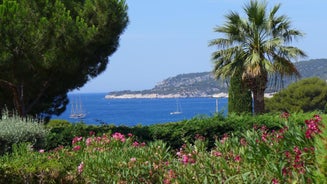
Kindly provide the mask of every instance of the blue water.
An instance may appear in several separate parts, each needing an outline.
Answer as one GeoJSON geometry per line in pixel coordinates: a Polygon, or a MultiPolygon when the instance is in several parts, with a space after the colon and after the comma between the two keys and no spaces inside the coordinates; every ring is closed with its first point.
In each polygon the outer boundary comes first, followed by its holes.
{"type": "MultiPolygon", "coordinates": [[[[172,98],[164,99],[106,99],[104,98],[106,94],[102,93],[92,93],[88,94],[70,94],[68,95],[70,102],[75,101],[80,101],[83,109],[86,113],[86,116],[82,119],[74,119],[70,118],[71,108],[71,103],[68,104],[65,112],[59,116],[52,117],[52,119],[64,119],[70,122],[84,122],[87,124],[93,124],[97,125],[102,124],[112,124],[117,126],[122,125],[128,126],[143,125],[148,125],[162,123],[173,122],[190,119],[195,117],[204,115],[211,116],[216,112],[216,98],[182,98],[176,99],[172,98]],[[171,115],[170,112],[176,111],[177,103],[181,105],[180,106],[182,113],[180,114],[171,115]]],[[[218,111],[227,114],[227,98],[218,98],[218,111]]]]}

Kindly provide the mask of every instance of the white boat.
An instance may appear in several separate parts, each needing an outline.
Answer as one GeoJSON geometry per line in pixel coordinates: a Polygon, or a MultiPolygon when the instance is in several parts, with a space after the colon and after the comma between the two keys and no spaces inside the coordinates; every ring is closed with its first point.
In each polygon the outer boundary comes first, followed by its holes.
{"type": "Polygon", "coordinates": [[[77,100],[73,101],[72,100],[71,111],[70,118],[77,119],[81,119],[85,117],[86,115],[86,114],[83,109],[82,103],[80,97],[78,102],[77,100]]]}
{"type": "Polygon", "coordinates": [[[181,107],[181,106],[178,100],[176,100],[176,111],[172,112],[169,113],[172,115],[182,114],[181,107]]]}

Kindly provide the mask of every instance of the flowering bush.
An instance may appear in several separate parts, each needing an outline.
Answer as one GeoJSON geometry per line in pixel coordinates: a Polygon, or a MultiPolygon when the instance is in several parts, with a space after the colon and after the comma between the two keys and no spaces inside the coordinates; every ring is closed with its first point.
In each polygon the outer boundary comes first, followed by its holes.
{"type": "MultiPolygon", "coordinates": [[[[213,183],[312,183],[317,180],[313,177],[317,169],[315,139],[325,130],[320,116],[316,115],[311,119],[307,120],[300,125],[289,122],[289,117],[283,117],[285,124],[278,130],[270,130],[263,126],[255,126],[250,130],[244,132],[239,136],[232,134],[225,134],[220,137],[216,137],[215,145],[212,149],[208,149],[208,141],[206,137],[196,134],[194,143],[185,142],[178,150],[171,150],[163,141],[156,141],[148,143],[140,142],[131,134],[122,134],[118,132],[98,136],[92,131],[88,137],[77,136],[73,138],[71,147],[59,147],[52,151],[26,149],[29,147],[23,145],[16,149],[13,154],[0,157],[0,178],[18,183],[42,183],[46,178],[46,182],[84,183],[213,183]]],[[[326,163],[322,163],[319,168],[326,168],[326,163]]]]}
{"type": "Polygon", "coordinates": [[[316,161],[317,168],[314,174],[315,176],[315,182],[318,183],[323,183],[327,181],[327,138],[327,134],[326,123],[324,124],[318,123],[319,126],[317,127],[320,129],[321,133],[320,135],[316,136],[315,141],[315,147],[316,157],[315,161],[316,161]]]}

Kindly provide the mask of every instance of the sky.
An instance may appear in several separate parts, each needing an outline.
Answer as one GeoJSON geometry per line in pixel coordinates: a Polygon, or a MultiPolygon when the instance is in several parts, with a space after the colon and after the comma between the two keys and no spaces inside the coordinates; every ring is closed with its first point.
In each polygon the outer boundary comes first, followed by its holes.
{"type": "MultiPolygon", "coordinates": [[[[222,26],[225,22],[225,15],[232,11],[237,12],[243,16],[243,7],[250,0],[133,0],[126,0],[128,7],[129,24],[123,33],[120,38],[120,45],[117,51],[109,57],[109,63],[106,70],[95,78],[92,79],[81,88],[73,92],[79,93],[106,93],[114,91],[127,90],[138,90],[151,89],[159,82],[167,78],[180,74],[212,71],[213,63],[211,59],[211,55],[215,48],[208,46],[209,41],[223,36],[213,31],[215,27],[222,26]]],[[[309,56],[300,60],[327,58],[326,29],[327,31],[327,0],[269,0],[268,3],[268,9],[277,4],[282,4],[277,15],[287,15],[290,19],[292,23],[292,27],[306,33],[303,37],[291,44],[303,50],[309,56]]]]}

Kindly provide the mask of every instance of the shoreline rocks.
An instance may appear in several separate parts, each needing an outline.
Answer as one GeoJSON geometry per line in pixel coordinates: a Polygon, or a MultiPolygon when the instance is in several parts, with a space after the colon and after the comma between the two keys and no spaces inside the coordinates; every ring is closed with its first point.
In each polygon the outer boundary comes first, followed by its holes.
{"type": "MultiPolygon", "coordinates": [[[[105,99],[131,99],[150,98],[211,98],[209,97],[216,98],[228,98],[228,93],[219,93],[211,95],[202,95],[198,96],[194,95],[195,96],[176,94],[159,94],[153,93],[147,94],[137,93],[135,94],[129,94],[111,95],[112,94],[105,95],[105,99]]],[[[268,98],[269,98],[273,97],[274,93],[265,93],[265,97],[268,98]]]]}
{"type": "Polygon", "coordinates": [[[219,97],[217,97],[214,95],[207,95],[195,96],[176,94],[154,94],[156,93],[149,94],[145,94],[138,93],[134,94],[129,94],[113,95],[109,95],[111,94],[105,95],[106,100],[107,99],[131,99],[136,98],[134,99],[141,98],[211,98],[209,97],[217,98],[221,97],[222,98],[227,98],[228,96],[228,94],[226,93],[219,93],[219,97]]]}

